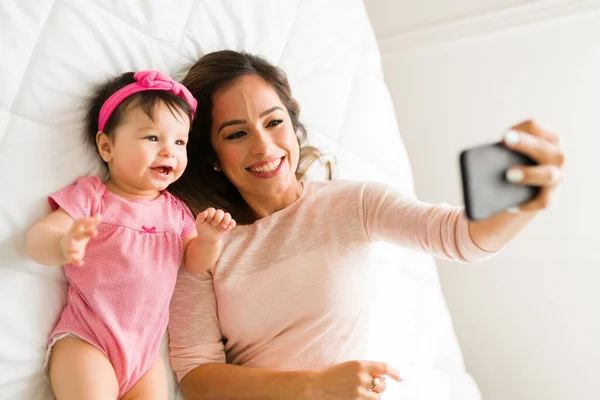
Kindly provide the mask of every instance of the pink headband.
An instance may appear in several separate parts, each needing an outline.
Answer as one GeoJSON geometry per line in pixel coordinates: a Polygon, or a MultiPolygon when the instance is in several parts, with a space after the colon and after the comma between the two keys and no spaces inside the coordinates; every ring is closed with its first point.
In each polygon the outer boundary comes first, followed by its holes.
{"type": "Polygon", "coordinates": [[[175,81],[170,77],[155,70],[143,70],[135,73],[133,78],[137,81],[120,89],[108,98],[103,104],[99,113],[98,127],[99,131],[103,131],[109,118],[121,102],[130,96],[136,93],[149,90],[163,90],[171,92],[187,101],[194,112],[196,111],[197,101],[186,87],[175,81]]]}

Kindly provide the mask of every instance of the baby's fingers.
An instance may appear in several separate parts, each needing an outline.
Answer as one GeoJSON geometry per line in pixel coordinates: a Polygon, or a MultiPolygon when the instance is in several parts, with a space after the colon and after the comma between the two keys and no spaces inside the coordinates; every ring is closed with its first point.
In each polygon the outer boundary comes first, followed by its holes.
{"type": "Polygon", "coordinates": [[[80,257],[72,257],[70,263],[75,266],[80,267],[84,265],[83,259],[80,257]]]}
{"type": "Polygon", "coordinates": [[[99,213],[98,213],[89,218],[92,220],[90,221],[93,225],[94,227],[98,225],[99,225],[102,220],[102,215],[99,213]]]}
{"type": "Polygon", "coordinates": [[[231,215],[228,213],[224,213],[223,219],[221,221],[219,225],[220,228],[226,230],[227,230],[230,223],[231,223],[232,219],[231,215]]]}
{"type": "Polygon", "coordinates": [[[87,218],[83,218],[75,221],[71,227],[68,233],[71,239],[76,240],[80,240],[93,237],[97,235],[96,225],[97,227],[96,217],[89,217],[87,218]]]}
{"type": "Polygon", "coordinates": [[[84,227],[72,233],[72,239],[77,241],[85,239],[88,239],[97,236],[98,232],[95,228],[88,227],[84,227]]]}
{"type": "Polygon", "coordinates": [[[225,213],[223,210],[219,209],[217,209],[211,222],[213,226],[217,227],[218,226],[220,225],[225,215],[225,213]]]}
{"type": "Polygon", "coordinates": [[[236,225],[236,221],[232,219],[226,228],[223,229],[225,229],[229,231],[229,230],[233,229],[236,225]]]}
{"type": "Polygon", "coordinates": [[[216,211],[215,209],[211,207],[212,208],[208,208],[197,216],[196,221],[197,224],[201,224],[205,222],[206,222],[210,223],[213,219],[216,211]]]}
{"type": "Polygon", "coordinates": [[[199,224],[204,222],[207,218],[208,214],[208,210],[205,210],[197,215],[196,219],[196,223],[198,223],[199,224]]]}
{"type": "Polygon", "coordinates": [[[73,265],[78,266],[83,266],[84,262],[83,261],[83,253],[80,249],[72,247],[74,244],[72,240],[70,243],[70,249],[66,251],[66,255],[67,261],[73,265]]]}
{"type": "Polygon", "coordinates": [[[229,231],[233,229],[234,228],[235,228],[236,223],[234,219],[233,218],[225,228],[222,229],[226,229],[224,230],[229,231]]]}
{"type": "Polygon", "coordinates": [[[84,228],[88,229],[91,228],[95,228],[101,221],[101,215],[99,214],[95,214],[94,216],[86,217],[75,220],[71,228],[73,230],[78,230],[84,228]]]}

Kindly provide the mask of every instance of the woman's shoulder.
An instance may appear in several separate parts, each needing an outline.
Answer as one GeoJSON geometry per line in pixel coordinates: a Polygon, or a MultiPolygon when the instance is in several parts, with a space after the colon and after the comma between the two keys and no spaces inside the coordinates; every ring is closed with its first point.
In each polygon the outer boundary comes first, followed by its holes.
{"type": "Polygon", "coordinates": [[[388,184],[378,181],[360,180],[336,179],[329,181],[314,181],[308,183],[310,198],[342,198],[350,202],[353,200],[361,201],[365,196],[370,197],[375,195],[395,193],[399,193],[398,189],[388,184]]]}
{"type": "Polygon", "coordinates": [[[311,181],[307,183],[311,195],[327,196],[346,195],[354,193],[358,194],[364,189],[365,185],[369,183],[368,181],[364,181],[343,179],[335,179],[328,181],[311,181]]]}
{"type": "Polygon", "coordinates": [[[355,209],[360,202],[364,188],[369,182],[363,181],[340,179],[336,179],[329,181],[312,181],[307,183],[306,206],[312,209],[330,209],[334,208],[338,211],[345,209],[355,209]]]}
{"type": "Polygon", "coordinates": [[[362,205],[365,202],[378,201],[377,199],[388,197],[396,197],[409,198],[401,191],[392,185],[380,181],[360,180],[337,179],[329,181],[310,182],[309,187],[309,193],[308,197],[314,202],[321,204],[325,203],[329,200],[342,207],[353,207],[362,205]]]}

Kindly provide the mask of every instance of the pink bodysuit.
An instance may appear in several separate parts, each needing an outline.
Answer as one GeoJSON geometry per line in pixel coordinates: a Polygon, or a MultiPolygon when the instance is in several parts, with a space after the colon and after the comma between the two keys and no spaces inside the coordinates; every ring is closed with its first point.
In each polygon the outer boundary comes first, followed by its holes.
{"type": "Polygon", "coordinates": [[[160,343],[165,332],[169,316],[169,304],[183,256],[183,239],[194,231],[195,221],[187,206],[164,190],[156,200],[143,200],[129,201],[109,191],[101,180],[94,176],[79,179],[73,184],[50,196],[49,201],[52,209],[63,208],[74,220],[102,213],[102,221],[98,228],[98,236],[91,239],[87,246],[83,266],[79,267],[68,264],[64,266],[69,286],[66,306],[56,326],[50,336],[50,344],[55,337],[70,334],[85,340],[99,349],[109,358],[116,373],[121,398],[147,372],[157,359],[160,343]]]}

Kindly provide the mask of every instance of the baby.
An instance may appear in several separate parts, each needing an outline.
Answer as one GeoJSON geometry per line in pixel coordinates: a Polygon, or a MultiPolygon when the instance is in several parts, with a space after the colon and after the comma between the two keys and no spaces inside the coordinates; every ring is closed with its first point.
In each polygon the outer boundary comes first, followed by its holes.
{"type": "Polygon", "coordinates": [[[110,177],[104,182],[96,176],[80,178],[71,185],[50,196],[51,213],[33,226],[27,234],[27,250],[33,259],[44,265],[63,265],[69,287],[66,306],[50,336],[45,368],[57,399],[167,399],[166,376],[158,348],[167,327],[169,304],[181,263],[191,272],[201,272],[213,266],[220,255],[222,239],[236,224],[230,215],[221,210],[207,209],[195,219],[184,203],[167,192],[167,187],[181,176],[187,164],[186,143],[197,103],[186,87],[157,71],[127,72],[107,82],[94,96],[87,118],[87,136],[107,166],[110,177]]]}

